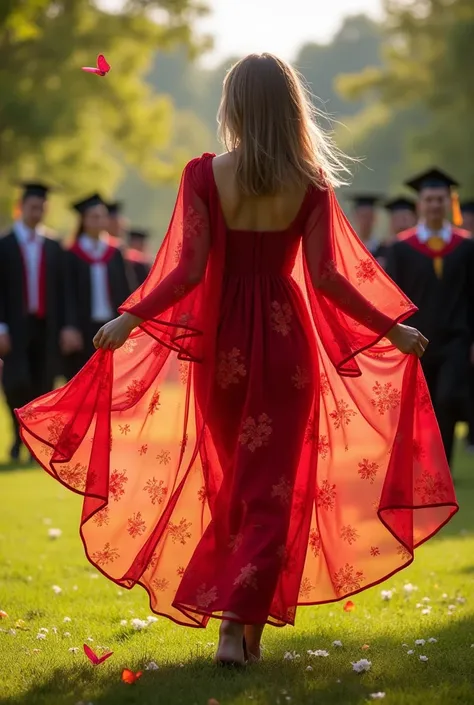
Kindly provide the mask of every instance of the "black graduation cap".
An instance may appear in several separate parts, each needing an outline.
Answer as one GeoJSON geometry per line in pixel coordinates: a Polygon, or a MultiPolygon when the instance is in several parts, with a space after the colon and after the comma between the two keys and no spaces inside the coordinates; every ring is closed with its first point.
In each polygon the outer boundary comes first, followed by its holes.
{"type": "Polygon", "coordinates": [[[148,239],[149,235],[149,232],[145,230],[132,230],[128,232],[129,238],[132,238],[144,240],[148,239]]]}
{"type": "Polygon", "coordinates": [[[355,207],[365,207],[363,206],[375,207],[382,199],[381,195],[377,195],[368,193],[363,194],[351,194],[348,196],[351,201],[355,207]]]}
{"type": "Polygon", "coordinates": [[[425,188],[446,188],[449,190],[453,187],[458,187],[460,184],[449,175],[437,168],[432,168],[420,174],[406,182],[404,184],[419,193],[419,192],[425,188]]]}
{"type": "Polygon", "coordinates": [[[469,201],[464,201],[460,203],[460,208],[462,212],[470,213],[474,213],[474,200],[467,200],[469,201]]]}
{"type": "Polygon", "coordinates": [[[48,195],[49,191],[52,191],[51,187],[39,182],[22,182],[19,184],[23,190],[23,200],[29,196],[35,196],[46,199],[48,195]]]}
{"type": "Polygon", "coordinates": [[[402,210],[409,210],[415,213],[416,209],[416,204],[413,200],[403,196],[398,196],[386,201],[384,205],[385,209],[391,212],[402,210]]]}
{"type": "Polygon", "coordinates": [[[76,203],[72,206],[75,210],[81,214],[85,213],[88,209],[94,207],[98,205],[105,205],[104,201],[98,193],[95,193],[84,199],[76,203]]]}
{"type": "Polygon", "coordinates": [[[109,215],[113,216],[117,215],[122,212],[123,204],[121,201],[106,203],[109,215]]]}

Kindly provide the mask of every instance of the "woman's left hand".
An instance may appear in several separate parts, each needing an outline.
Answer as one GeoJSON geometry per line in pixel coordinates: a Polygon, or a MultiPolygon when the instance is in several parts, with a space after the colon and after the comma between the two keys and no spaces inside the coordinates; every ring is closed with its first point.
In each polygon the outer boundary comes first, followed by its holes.
{"type": "Polygon", "coordinates": [[[115,350],[121,347],[125,342],[134,328],[137,326],[140,320],[130,314],[124,313],[106,324],[98,331],[93,340],[93,343],[96,349],[104,349],[115,350]]]}

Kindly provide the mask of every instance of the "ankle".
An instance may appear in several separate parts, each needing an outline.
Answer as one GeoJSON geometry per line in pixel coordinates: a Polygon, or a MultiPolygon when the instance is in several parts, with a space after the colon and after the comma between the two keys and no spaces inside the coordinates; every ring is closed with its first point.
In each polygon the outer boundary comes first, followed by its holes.
{"type": "Polygon", "coordinates": [[[226,620],[222,620],[220,627],[220,634],[223,636],[228,636],[239,637],[243,636],[244,630],[244,625],[240,623],[225,619],[226,620]]]}

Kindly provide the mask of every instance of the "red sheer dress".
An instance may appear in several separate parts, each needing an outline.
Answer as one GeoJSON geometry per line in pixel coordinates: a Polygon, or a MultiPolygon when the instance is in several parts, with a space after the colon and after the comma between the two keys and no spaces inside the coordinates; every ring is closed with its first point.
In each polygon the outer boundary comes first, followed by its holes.
{"type": "Polygon", "coordinates": [[[422,371],[416,356],[404,356],[383,337],[393,325],[416,310],[363,247],[340,210],[333,191],[310,188],[292,226],[280,232],[239,232],[226,229],[212,172],[212,154],[191,161],[185,169],[169,229],[148,279],[121,308],[145,320],[118,352],[99,351],[69,384],[32,402],[18,411],[24,441],[47,472],[84,498],[80,532],[88,558],[103,574],[124,587],[144,586],[154,611],[188,626],[205,626],[210,618],[231,610],[246,623],[293,624],[297,605],[333,602],[379,583],[412,562],[414,549],[438,531],[458,510],[452,482],[422,371]]]}

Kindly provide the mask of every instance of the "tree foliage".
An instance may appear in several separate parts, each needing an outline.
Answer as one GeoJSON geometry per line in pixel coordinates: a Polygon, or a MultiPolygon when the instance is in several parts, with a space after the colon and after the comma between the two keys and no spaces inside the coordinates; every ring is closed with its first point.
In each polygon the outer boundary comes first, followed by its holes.
{"type": "Polygon", "coordinates": [[[339,87],[345,96],[358,99],[362,96],[377,102],[391,113],[390,125],[396,125],[400,114],[407,113],[418,116],[418,125],[408,133],[410,138],[405,141],[405,169],[415,169],[436,163],[456,175],[465,183],[465,193],[474,194],[474,170],[472,166],[472,156],[474,149],[474,135],[471,125],[474,108],[474,74],[472,70],[474,63],[474,3],[470,0],[386,0],[387,17],[384,67],[370,68],[356,75],[341,77],[339,87]]]}
{"type": "Polygon", "coordinates": [[[113,190],[121,175],[121,162],[130,163],[150,180],[170,179],[176,172],[175,154],[168,149],[175,119],[172,99],[156,93],[145,79],[157,47],[165,49],[179,43],[192,52],[200,50],[191,30],[193,20],[205,10],[194,0],[128,0],[121,11],[107,12],[91,0],[3,0],[0,12],[0,160],[1,165],[0,188],[3,199],[0,204],[4,217],[8,214],[12,194],[11,183],[21,178],[53,179],[63,187],[65,194],[77,195],[92,184],[107,194],[113,190]],[[80,66],[93,64],[98,53],[105,53],[113,68],[105,79],[82,72],[80,66]]]}

